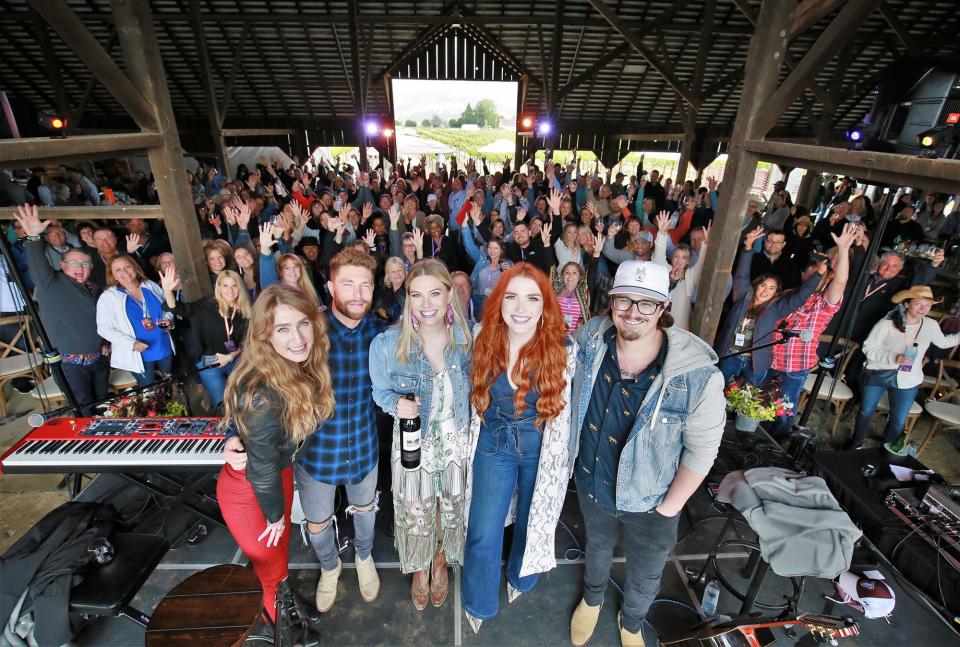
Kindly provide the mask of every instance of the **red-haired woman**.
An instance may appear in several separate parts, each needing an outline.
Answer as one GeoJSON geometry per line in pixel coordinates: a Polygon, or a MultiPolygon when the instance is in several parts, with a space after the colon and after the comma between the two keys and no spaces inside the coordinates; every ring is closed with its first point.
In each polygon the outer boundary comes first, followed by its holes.
{"type": "Polygon", "coordinates": [[[503,527],[516,521],[507,564],[507,595],[510,602],[534,587],[540,573],[554,568],[554,533],[566,492],[568,455],[570,386],[575,367],[576,352],[572,342],[565,340],[566,327],[557,298],[546,275],[530,263],[520,263],[506,270],[485,302],[482,323],[474,345],[471,402],[473,409],[471,432],[473,450],[471,500],[464,558],[462,599],[470,626],[477,632],[482,621],[496,615],[498,607],[503,527]]]}

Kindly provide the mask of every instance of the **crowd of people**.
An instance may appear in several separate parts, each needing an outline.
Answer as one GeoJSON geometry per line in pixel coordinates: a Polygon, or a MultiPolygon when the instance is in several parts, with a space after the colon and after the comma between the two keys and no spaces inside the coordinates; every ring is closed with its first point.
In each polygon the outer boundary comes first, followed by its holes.
{"type": "MultiPolygon", "coordinates": [[[[387,516],[416,609],[442,605],[448,592],[447,565],[463,565],[463,606],[473,630],[497,614],[504,522],[515,521],[506,572],[508,602],[534,589],[538,574],[554,567],[553,538],[570,477],[574,478],[587,536],[583,599],[571,618],[571,640],[582,646],[596,626],[619,532],[626,533],[626,579],[619,627],[624,645],[642,644],[640,629],[676,535],[678,513],[706,476],[716,455],[725,422],[723,388],[735,382],[777,389],[794,404],[819,359],[821,334],[843,336],[861,347],[849,363],[848,382],[854,374],[861,405],[849,445],[862,445],[882,394],[889,394],[886,441],[898,437],[923,377],[923,360],[931,346],[950,351],[960,340],[960,309],[955,292],[941,322],[926,315],[942,300],[931,287],[958,241],[960,209],[944,214],[949,197],[914,191],[879,196],[895,212],[876,258],[867,255],[880,210],[853,179],[826,177],[812,211],[796,204],[780,182],[769,198],[751,194],[743,219],[725,317],[712,346],[689,332],[722,184],[663,181],[656,169],[630,178],[583,171],[579,162],[511,165],[491,173],[486,160],[420,159],[368,171],[333,159],[286,168],[266,159],[232,179],[204,163],[185,178],[194,197],[214,297],[187,302],[162,222],[126,219],[124,232],[82,221],[71,230],[41,218],[25,198],[9,231],[17,261],[80,405],[88,406],[106,397],[110,368],[129,370],[142,386],[179,369],[196,368],[211,410],[223,412],[231,431],[217,494],[228,525],[262,581],[266,600],[257,635],[266,635],[274,621],[274,596],[311,622],[334,605],[341,568],[334,512],[335,490],[343,484],[353,519],[357,577],[363,600],[374,601],[380,585],[371,553],[377,512],[387,516]],[[306,534],[322,567],[314,601],[301,601],[284,581],[294,483],[306,516],[306,534]],[[422,433],[418,467],[401,464],[400,421],[420,417],[422,433]],[[839,330],[839,312],[855,305],[859,312],[847,330],[839,330]],[[862,270],[870,273],[861,293],[855,292],[862,270]],[[392,506],[379,502],[378,491],[390,492],[392,506]]],[[[790,434],[793,419],[785,416],[769,429],[779,439],[790,434]]]]}

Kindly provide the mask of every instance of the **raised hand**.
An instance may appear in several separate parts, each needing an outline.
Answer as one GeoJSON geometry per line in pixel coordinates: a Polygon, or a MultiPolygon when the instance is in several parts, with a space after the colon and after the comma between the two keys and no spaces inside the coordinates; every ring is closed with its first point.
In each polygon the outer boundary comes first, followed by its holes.
{"type": "Polygon", "coordinates": [[[298,225],[302,222],[305,222],[307,219],[307,214],[296,200],[289,202],[293,217],[293,224],[298,225]]]}
{"type": "Polygon", "coordinates": [[[225,205],[223,211],[226,222],[230,225],[236,225],[236,209],[231,205],[225,205]]]}
{"type": "Polygon", "coordinates": [[[252,215],[248,204],[241,199],[237,198],[235,201],[236,215],[236,222],[239,227],[243,229],[247,229],[252,215]]]}
{"type": "Polygon", "coordinates": [[[262,255],[269,255],[274,242],[274,237],[273,233],[274,225],[269,221],[264,221],[259,226],[259,243],[262,255]]]}
{"type": "Polygon", "coordinates": [[[627,187],[627,195],[631,200],[636,194],[637,190],[636,185],[635,185],[631,183],[627,187]]]}
{"type": "Polygon", "coordinates": [[[705,226],[701,227],[701,229],[704,235],[704,239],[702,245],[707,245],[709,241],[710,234],[712,230],[712,222],[708,222],[705,226]]]}
{"type": "Polygon", "coordinates": [[[167,271],[159,270],[160,280],[161,287],[165,293],[172,293],[175,291],[177,282],[177,271],[171,266],[167,271]]]}
{"type": "Polygon", "coordinates": [[[560,211],[560,206],[562,198],[562,194],[561,191],[551,187],[547,201],[551,215],[559,215],[560,211]]]}
{"type": "Polygon", "coordinates": [[[350,212],[352,209],[352,205],[346,204],[339,210],[338,215],[339,219],[344,223],[347,223],[350,212]]]}
{"type": "Polygon", "coordinates": [[[931,263],[932,267],[939,267],[943,262],[945,258],[945,251],[942,247],[937,249],[933,256],[931,258],[931,263]]]}
{"type": "Polygon", "coordinates": [[[13,214],[16,221],[20,223],[24,230],[24,233],[28,236],[36,236],[42,234],[50,224],[50,220],[41,221],[38,214],[38,210],[36,206],[25,204],[17,207],[13,214]]]}
{"type": "Polygon", "coordinates": [[[414,226],[412,231],[414,243],[416,247],[417,253],[417,258],[422,258],[423,254],[424,232],[420,229],[418,227],[414,226]]]}
{"type": "Polygon", "coordinates": [[[368,248],[375,247],[375,233],[372,229],[368,229],[365,233],[364,237],[364,241],[368,248]]]}
{"type": "Polygon", "coordinates": [[[470,217],[478,228],[482,222],[484,217],[481,208],[479,204],[474,203],[470,210],[470,217]]]}
{"type": "Polygon", "coordinates": [[[373,204],[370,202],[365,202],[362,208],[361,221],[365,223],[369,219],[373,212],[373,204]]]}
{"type": "Polygon", "coordinates": [[[762,227],[757,227],[746,234],[744,241],[744,245],[745,249],[749,250],[757,240],[765,235],[765,233],[762,227]]]}
{"type": "Polygon", "coordinates": [[[388,212],[391,229],[397,229],[398,227],[401,214],[401,209],[399,204],[395,203],[390,206],[388,212]]]}
{"type": "Polygon", "coordinates": [[[832,232],[830,234],[838,248],[844,252],[847,252],[854,243],[858,236],[859,228],[855,223],[846,223],[843,227],[842,233],[838,236],[832,232]]]}
{"type": "Polygon", "coordinates": [[[656,224],[659,232],[666,234],[670,228],[670,221],[671,215],[665,210],[658,213],[656,217],[656,224]]]}
{"type": "Polygon", "coordinates": [[[595,258],[599,258],[602,252],[605,240],[605,237],[601,230],[601,232],[596,234],[593,238],[594,243],[593,256],[595,258]]]}
{"type": "Polygon", "coordinates": [[[626,207],[626,200],[623,195],[618,195],[610,201],[611,207],[616,210],[622,212],[626,207]]]}
{"type": "Polygon", "coordinates": [[[710,192],[716,191],[718,184],[716,178],[712,176],[707,176],[707,185],[710,192]]]}
{"type": "Polygon", "coordinates": [[[523,222],[528,212],[528,207],[520,207],[517,211],[516,219],[518,223],[523,222]]]}
{"type": "Polygon", "coordinates": [[[542,225],[541,232],[541,237],[544,247],[548,247],[551,243],[550,242],[550,236],[552,229],[552,223],[547,222],[542,225]]]}
{"type": "Polygon", "coordinates": [[[142,246],[143,242],[140,235],[136,233],[131,233],[126,236],[126,245],[127,253],[131,254],[135,253],[138,248],[142,246]]]}

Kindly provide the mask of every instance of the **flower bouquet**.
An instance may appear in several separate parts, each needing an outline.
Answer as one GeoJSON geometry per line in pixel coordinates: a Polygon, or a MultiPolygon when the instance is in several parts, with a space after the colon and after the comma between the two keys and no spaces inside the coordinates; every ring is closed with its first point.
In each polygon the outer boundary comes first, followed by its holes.
{"type": "Polygon", "coordinates": [[[766,388],[761,388],[750,384],[740,385],[732,382],[725,391],[728,409],[737,414],[736,429],[743,431],[755,431],[759,423],[765,421],[771,421],[779,417],[792,415],[794,404],[783,396],[778,385],[774,384],[766,388]]]}
{"type": "Polygon", "coordinates": [[[181,417],[189,415],[188,409],[180,397],[176,386],[171,385],[166,387],[160,386],[117,399],[107,404],[100,417],[125,418],[166,417],[181,417]]]}

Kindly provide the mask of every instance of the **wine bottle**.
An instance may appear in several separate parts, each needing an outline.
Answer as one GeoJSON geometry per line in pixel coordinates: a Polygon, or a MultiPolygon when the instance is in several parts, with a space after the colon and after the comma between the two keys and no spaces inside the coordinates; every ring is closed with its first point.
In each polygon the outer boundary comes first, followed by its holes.
{"type": "MultiPolygon", "coordinates": [[[[402,467],[409,470],[418,469],[421,461],[421,444],[422,444],[420,415],[413,418],[400,418],[399,422],[401,441],[401,463],[402,467]]],[[[414,394],[409,394],[403,397],[409,400],[413,401],[415,397],[414,394]]]]}

